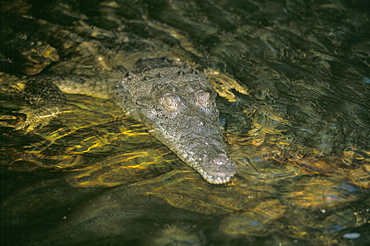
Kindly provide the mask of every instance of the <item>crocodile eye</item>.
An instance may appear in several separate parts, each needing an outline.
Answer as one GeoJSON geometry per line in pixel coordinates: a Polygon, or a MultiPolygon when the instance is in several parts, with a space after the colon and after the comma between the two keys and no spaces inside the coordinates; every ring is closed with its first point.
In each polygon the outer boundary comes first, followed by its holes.
{"type": "Polygon", "coordinates": [[[176,95],[167,95],[161,98],[160,97],[160,102],[164,108],[170,111],[174,111],[178,109],[179,107],[180,102],[180,98],[176,95]]]}
{"type": "Polygon", "coordinates": [[[208,108],[210,107],[210,93],[205,91],[201,91],[197,93],[196,96],[197,103],[201,106],[208,108]]]}

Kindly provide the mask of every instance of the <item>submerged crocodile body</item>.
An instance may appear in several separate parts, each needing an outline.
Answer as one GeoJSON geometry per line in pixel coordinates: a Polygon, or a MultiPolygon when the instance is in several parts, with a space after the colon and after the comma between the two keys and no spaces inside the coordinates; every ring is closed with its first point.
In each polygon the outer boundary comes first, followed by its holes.
{"type": "Polygon", "coordinates": [[[227,183],[235,173],[235,163],[228,157],[218,110],[215,103],[216,93],[211,86],[205,74],[189,67],[175,65],[168,63],[163,67],[142,69],[137,73],[126,74],[122,69],[112,69],[105,80],[103,75],[89,77],[76,75],[62,76],[37,76],[26,84],[24,92],[26,99],[37,106],[36,111],[29,115],[27,120],[20,128],[29,127],[33,128],[44,118],[51,118],[60,112],[60,107],[64,101],[63,93],[85,94],[110,98],[122,109],[125,114],[144,124],[152,135],[164,144],[188,165],[194,168],[208,183],[219,184],[227,183]]]}

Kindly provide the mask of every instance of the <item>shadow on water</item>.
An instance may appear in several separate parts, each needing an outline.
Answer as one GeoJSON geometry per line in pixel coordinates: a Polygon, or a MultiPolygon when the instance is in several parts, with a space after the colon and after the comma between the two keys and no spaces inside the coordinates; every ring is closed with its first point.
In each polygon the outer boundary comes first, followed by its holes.
{"type": "Polygon", "coordinates": [[[0,58],[0,131],[1,215],[0,219],[1,245],[369,245],[370,189],[370,49],[369,8],[365,1],[348,0],[308,1],[253,0],[243,1],[212,0],[200,1],[169,1],[165,0],[109,1],[37,1],[0,1],[2,8],[2,28],[0,58]],[[132,70],[139,59],[159,57],[186,63],[205,71],[218,95],[218,105],[231,155],[237,164],[238,172],[228,185],[212,185],[206,182],[192,169],[183,164],[171,151],[149,135],[144,126],[127,117],[109,100],[81,95],[68,95],[63,113],[46,125],[28,133],[13,129],[23,122],[30,105],[20,100],[25,81],[37,74],[99,76],[106,78],[114,66],[132,70]]]}

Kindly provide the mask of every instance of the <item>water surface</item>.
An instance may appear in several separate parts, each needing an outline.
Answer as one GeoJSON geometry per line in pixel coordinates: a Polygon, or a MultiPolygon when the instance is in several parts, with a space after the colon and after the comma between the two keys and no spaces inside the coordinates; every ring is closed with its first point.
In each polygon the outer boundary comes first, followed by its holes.
{"type": "Polygon", "coordinates": [[[0,141],[1,181],[1,232],[4,245],[369,245],[370,189],[370,60],[369,5],[364,1],[347,0],[309,1],[251,1],[212,0],[198,1],[141,0],[137,1],[32,1],[2,1],[1,72],[1,137],[0,141]],[[139,58],[165,57],[174,61],[185,62],[206,71],[219,96],[218,103],[231,155],[238,165],[238,172],[230,184],[220,186],[208,184],[193,170],[185,165],[171,152],[147,133],[144,126],[126,117],[108,100],[79,95],[67,95],[68,103],[63,114],[45,126],[28,133],[13,128],[26,117],[17,111],[31,108],[16,92],[21,89],[28,76],[39,74],[81,74],[91,76],[119,65],[130,71],[139,58]]]}

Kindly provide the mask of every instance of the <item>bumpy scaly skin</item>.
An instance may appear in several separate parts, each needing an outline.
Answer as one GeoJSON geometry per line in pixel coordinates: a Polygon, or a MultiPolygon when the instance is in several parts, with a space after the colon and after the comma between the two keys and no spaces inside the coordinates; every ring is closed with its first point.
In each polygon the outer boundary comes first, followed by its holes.
{"type": "MultiPolygon", "coordinates": [[[[126,76],[126,72],[119,69],[112,70],[107,74],[101,74],[94,76],[71,75],[63,76],[40,76],[26,84],[25,94],[27,99],[43,108],[59,108],[64,102],[62,91],[66,93],[83,94],[107,98],[111,97],[122,109],[126,114],[146,125],[150,133],[174,152],[180,159],[200,173],[203,178],[210,183],[215,184],[227,183],[235,173],[235,164],[227,155],[225,143],[223,137],[223,129],[220,122],[219,115],[215,100],[216,94],[204,74],[187,67],[169,66],[150,69],[139,73],[126,76]],[[55,83],[47,86],[46,81],[55,83]]],[[[55,116],[44,110],[39,110],[29,117],[41,120],[50,119],[55,116]]],[[[41,123],[28,120],[24,126],[32,129],[41,123]]]]}
{"type": "Polygon", "coordinates": [[[113,98],[126,114],[146,125],[152,135],[167,146],[187,164],[199,172],[206,181],[213,184],[220,184],[227,183],[235,173],[235,166],[233,161],[227,156],[225,143],[223,137],[223,129],[220,122],[219,115],[215,100],[216,95],[205,75],[190,68],[172,67],[165,67],[147,70],[141,73],[130,75],[118,83],[112,90],[113,98]]]}

